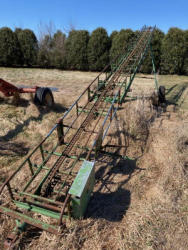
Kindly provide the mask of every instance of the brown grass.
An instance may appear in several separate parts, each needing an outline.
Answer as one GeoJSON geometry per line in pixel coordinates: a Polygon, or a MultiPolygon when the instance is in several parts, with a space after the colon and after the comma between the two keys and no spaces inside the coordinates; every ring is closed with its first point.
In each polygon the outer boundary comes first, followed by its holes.
{"type": "MultiPolygon", "coordinates": [[[[105,148],[110,152],[129,156],[129,159],[100,155],[96,167],[96,185],[84,219],[67,221],[67,225],[60,238],[46,232],[28,231],[22,240],[21,249],[179,249],[188,249],[188,186],[187,181],[188,157],[188,115],[186,110],[174,110],[173,106],[169,106],[166,113],[154,111],[149,102],[143,98],[124,104],[112,126],[104,143],[108,145],[113,144],[115,148],[105,148]]],[[[68,72],[53,70],[5,69],[0,69],[1,77],[13,82],[44,86],[54,86],[59,88],[60,92],[54,93],[55,99],[58,104],[54,110],[39,109],[29,101],[30,96],[24,95],[24,105],[14,107],[9,100],[2,98],[0,102],[1,109],[0,120],[1,129],[0,134],[0,181],[4,179],[9,173],[22,162],[27,152],[35,146],[49,131],[57,120],[94,77],[97,73],[68,72]]],[[[129,94],[133,96],[138,95],[142,97],[148,96],[153,90],[154,84],[152,79],[137,78],[133,84],[133,91],[129,94]]],[[[0,219],[0,249],[3,249],[3,241],[7,234],[13,227],[14,221],[1,214],[0,219]]],[[[173,76],[175,77],[166,77],[170,89],[170,81],[173,86],[177,81],[186,82],[188,78],[173,76]]],[[[163,82],[165,83],[165,77],[161,77],[163,82]]],[[[19,180],[21,185],[24,180],[19,180]]]]}

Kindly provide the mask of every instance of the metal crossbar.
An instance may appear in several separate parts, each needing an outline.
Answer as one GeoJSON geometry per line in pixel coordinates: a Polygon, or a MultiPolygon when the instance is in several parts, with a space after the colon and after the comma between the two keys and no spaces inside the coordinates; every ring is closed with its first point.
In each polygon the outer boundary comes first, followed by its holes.
{"type": "Polygon", "coordinates": [[[1,200],[0,212],[4,213],[24,223],[32,225],[53,233],[59,233],[59,227],[65,218],[79,214],[83,215],[87,203],[90,197],[85,194],[91,193],[93,184],[92,178],[93,172],[93,165],[89,166],[90,162],[95,162],[97,155],[97,151],[100,147],[118,110],[119,106],[123,101],[132,84],[134,77],[140,66],[144,57],[148,50],[154,28],[148,27],[141,32],[139,38],[130,51],[116,59],[112,66],[108,65],[104,69],[89,85],[72,105],[66,113],[60,118],[52,129],[42,141],[29,155],[11,176],[0,186],[0,196],[8,191],[11,203],[1,200]],[[84,166],[88,166],[88,181],[92,183],[86,193],[84,186],[83,193],[88,198],[78,197],[74,197],[69,191],[75,179],[79,177],[83,171],[84,166]],[[36,214],[46,216],[55,220],[52,224],[48,224],[40,219],[36,219],[36,214]],[[17,181],[24,176],[25,180],[25,184],[22,188],[17,185],[17,181]],[[75,212],[75,208],[80,209],[79,213],[75,212]],[[87,165],[84,161],[87,160],[87,165]],[[9,205],[14,203],[14,206],[9,205]]]}

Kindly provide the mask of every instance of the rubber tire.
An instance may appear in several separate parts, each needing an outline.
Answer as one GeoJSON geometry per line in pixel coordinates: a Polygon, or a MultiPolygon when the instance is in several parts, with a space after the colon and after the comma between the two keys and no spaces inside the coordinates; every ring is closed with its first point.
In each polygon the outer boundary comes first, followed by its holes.
{"type": "Polygon", "coordinates": [[[51,107],[54,105],[54,100],[52,92],[49,88],[40,87],[42,88],[37,88],[35,95],[34,101],[36,105],[37,104],[46,106],[51,107]]]}
{"type": "Polygon", "coordinates": [[[158,91],[159,103],[166,103],[165,92],[165,87],[164,86],[160,86],[158,91]]]}

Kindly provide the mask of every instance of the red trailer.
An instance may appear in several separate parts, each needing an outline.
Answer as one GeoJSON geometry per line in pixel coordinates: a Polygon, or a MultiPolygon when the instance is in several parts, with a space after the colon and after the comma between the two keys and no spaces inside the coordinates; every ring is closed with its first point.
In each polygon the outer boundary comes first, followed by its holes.
{"type": "Polygon", "coordinates": [[[17,96],[21,93],[35,93],[34,101],[36,104],[50,106],[50,107],[54,104],[54,100],[52,92],[50,88],[44,87],[37,87],[39,86],[31,87],[18,87],[0,78],[0,91],[7,97],[13,96],[17,96]]]}

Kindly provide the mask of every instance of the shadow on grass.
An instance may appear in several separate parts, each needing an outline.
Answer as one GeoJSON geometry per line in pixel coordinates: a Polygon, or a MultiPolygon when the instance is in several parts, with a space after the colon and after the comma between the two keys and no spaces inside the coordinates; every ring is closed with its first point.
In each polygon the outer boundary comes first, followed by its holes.
{"type": "Polygon", "coordinates": [[[9,99],[14,97],[7,97],[9,98],[4,97],[0,97],[0,104],[3,103],[1,104],[6,104],[17,107],[19,106],[20,107],[25,107],[25,108],[29,106],[31,101],[23,98],[20,98],[19,101],[18,100],[16,104],[12,99],[9,99]]]}
{"type": "Polygon", "coordinates": [[[166,93],[167,105],[174,104],[174,105],[178,105],[178,103],[180,100],[183,94],[188,87],[188,82],[180,84],[176,84],[169,89],[168,90],[166,93]]]}
{"type": "MultiPolygon", "coordinates": [[[[181,99],[183,94],[188,87],[188,82],[183,82],[185,83],[179,83],[175,84],[172,86],[168,88],[168,86],[167,85],[166,92],[166,105],[173,105],[177,106],[180,105],[180,103],[179,103],[181,99]]],[[[139,99],[143,99],[143,97],[140,97],[136,96],[134,97],[130,97],[129,99],[125,99],[125,102],[134,102],[138,100],[139,99]]],[[[144,97],[144,99],[150,99],[150,97],[144,97]]],[[[185,100],[181,101],[184,102],[184,101],[185,100]]],[[[182,102],[181,104],[182,105],[182,102]]]]}
{"type": "Polygon", "coordinates": [[[96,219],[101,218],[105,219],[109,221],[118,222],[116,221],[121,221],[126,212],[129,207],[131,200],[131,194],[129,190],[118,188],[115,192],[103,193],[99,192],[95,192],[93,196],[90,201],[87,212],[86,217],[94,218],[96,219]]]}
{"type": "Polygon", "coordinates": [[[103,162],[103,166],[100,166],[96,172],[95,176],[96,178],[96,185],[97,189],[92,196],[87,209],[86,217],[95,218],[102,218],[114,222],[121,221],[126,212],[130,205],[131,201],[131,193],[128,189],[124,189],[124,185],[130,180],[134,172],[137,170],[139,171],[144,170],[137,167],[136,162],[138,160],[125,159],[121,159],[118,157],[114,157],[116,158],[112,158],[111,162],[107,161],[106,163],[103,159],[98,159],[99,162],[103,162]],[[112,166],[108,172],[107,167],[109,170],[109,166],[112,166]]]}
{"type": "Polygon", "coordinates": [[[19,245],[17,249],[23,250],[26,249],[26,245],[27,246],[31,243],[33,239],[37,239],[41,236],[42,230],[38,228],[30,226],[29,226],[20,241],[19,245]]]}
{"type": "Polygon", "coordinates": [[[131,192],[126,187],[133,175],[137,174],[144,169],[139,168],[137,162],[139,158],[143,156],[145,147],[149,134],[149,129],[144,127],[140,132],[144,135],[139,139],[132,136],[127,129],[126,123],[122,120],[121,127],[118,122],[118,118],[116,115],[114,131],[108,134],[110,138],[102,148],[108,151],[101,151],[97,160],[99,164],[96,164],[95,178],[96,178],[96,187],[88,207],[86,217],[99,218],[103,218],[109,221],[117,222],[122,220],[126,213],[131,203],[131,192]],[[136,142],[137,148],[136,155],[134,159],[126,158],[120,156],[122,147],[123,149],[123,155],[127,155],[127,150],[134,146],[136,142]],[[106,158],[106,155],[112,156],[106,158]],[[115,141],[111,140],[116,137],[115,141]],[[132,140],[134,142],[132,145],[132,140]]]}
{"type": "Polygon", "coordinates": [[[1,141],[0,139],[0,156],[15,156],[15,155],[19,156],[23,156],[27,154],[29,150],[29,148],[24,146],[26,145],[22,142],[19,143],[15,142],[11,142],[1,141]]]}
{"type": "Polygon", "coordinates": [[[166,95],[167,95],[178,85],[176,84],[174,85],[166,91],[166,95]]]}
{"type": "Polygon", "coordinates": [[[50,112],[62,113],[66,111],[68,109],[66,108],[60,104],[55,104],[53,108],[44,107],[38,106],[37,107],[40,113],[39,113],[38,117],[32,116],[28,118],[28,119],[21,123],[17,124],[15,128],[12,130],[11,130],[5,135],[1,137],[0,136],[0,141],[5,141],[10,140],[17,136],[18,134],[22,132],[25,127],[29,126],[30,122],[34,121],[37,122],[42,121],[44,115],[50,112]]]}

